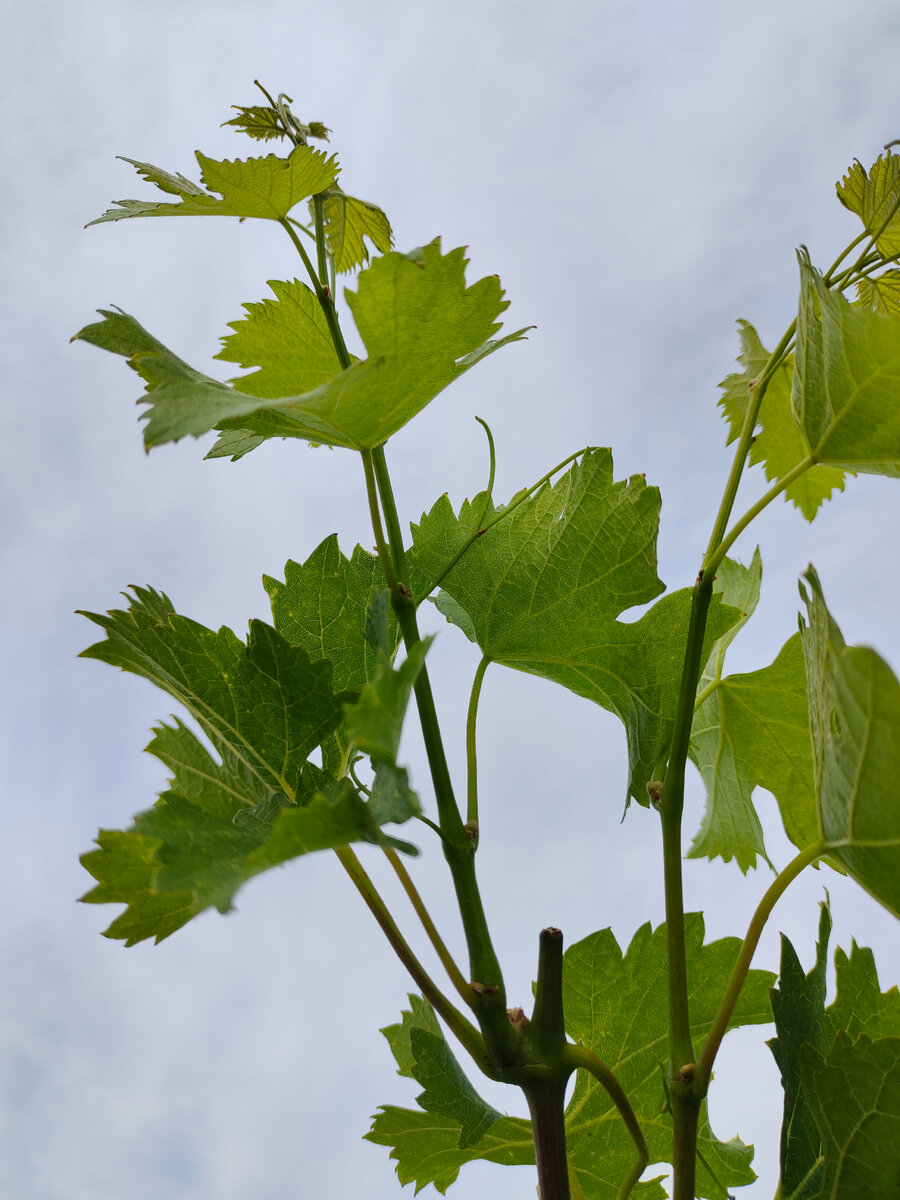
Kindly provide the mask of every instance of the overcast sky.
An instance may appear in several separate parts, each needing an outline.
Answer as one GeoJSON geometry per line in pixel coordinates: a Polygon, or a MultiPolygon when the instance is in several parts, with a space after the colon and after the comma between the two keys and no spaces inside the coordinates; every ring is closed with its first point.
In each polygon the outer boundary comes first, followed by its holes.
{"type": "MultiPolygon", "coordinates": [[[[641,471],[663,491],[660,573],[670,587],[691,583],[728,467],[715,384],[733,367],[736,317],[750,318],[771,346],[794,314],[798,244],[822,268],[858,230],[834,197],[834,184],[856,155],[867,165],[900,130],[900,21],[895,0],[593,3],[491,0],[286,2],[33,0],[7,8],[0,87],[4,111],[2,500],[3,740],[2,1098],[0,1194],[13,1200],[274,1200],[399,1194],[387,1151],[360,1140],[378,1103],[413,1103],[415,1084],[397,1077],[379,1028],[397,1019],[409,985],[331,855],[314,856],[252,882],[228,919],[209,912],[162,945],[126,949],[99,936],[117,910],[74,904],[91,882],[76,860],[101,827],[122,828],[164,785],[160,764],[139,752],[172,703],[144,682],[74,657],[93,637],[75,608],[106,610],[131,582],[164,588],[182,612],[210,626],[268,616],[260,580],[337,530],[344,548],[369,543],[360,466],[352,454],[277,443],[238,463],[202,461],[205,446],[191,440],[143,455],[134,404],[140,386],[119,360],[68,340],[101,305],[119,304],[196,367],[227,376],[210,358],[240,307],[298,269],[281,231],[260,222],[130,222],[81,230],[115,198],[146,194],[118,153],[196,176],[193,152],[246,157],[250,144],[220,125],[232,104],[256,102],[252,78],[293,96],[296,114],[331,126],[346,188],[385,207],[403,250],[442,234],[445,247],[469,245],[472,277],[498,272],[512,302],[507,326],[538,329],[466,376],[388,446],[404,521],[413,520],[446,489],[455,503],[484,485],[487,458],[475,414],[489,420],[498,443],[498,501],[586,443],[613,447],[617,477],[641,471]]],[[[513,1002],[528,1005],[539,929],[553,922],[571,942],[610,924],[623,946],[643,922],[663,919],[656,817],[638,809],[621,825],[625,737],[611,716],[549,684],[495,668],[485,682],[480,730],[483,804],[481,875],[513,1002]]],[[[746,562],[759,539],[766,573],[759,616],[734,647],[731,670],[764,666],[796,627],[797,575],[813,560],[842,631],[900,664],[897,482],[857,479],[811,526],[779,504],[736,550],[746,562]]],[[[760,1182],[740,1195],[769,1198],[775,1188],[780,1089],[760,1028],[726,1041],[710,1105],[716,1133],[757,1143],[760,1182]]],[[[809,965],[823,884],[831,891],[837,942],[874,945],[884,986],[900,979],[896,922],[852,885],[824,871],[800,880],[777,909],[757,965],[777,966],[778,930],[786,930],[809,965]]],[[[740,935],[768,879],[727,865],[687,865],[687,906],[706,908],[710,936],[740,935]]],[[[456,771],[462,766],[464,707],[477,655],[459,634],[430,617],[440,634],[430,659],[456,771]]],[[[533,1196],[533,1171],[468,1166],[451,1192],[456,1198],[533,1196]]],[[[439,853],[426,841],[417,879],[458,947],[439,853]]],[[[427,801],[421,753],[412,735],[405,750],[427,801]]],[[[496,1105],[521,1114],[517,1093],[484,1087],[496,1105]]],[[[769,852],[783,866],[791,850],[774,832],[769,852]]],[[[702,809],[695,786],[686,823],[692,833],[702,809]]]]}

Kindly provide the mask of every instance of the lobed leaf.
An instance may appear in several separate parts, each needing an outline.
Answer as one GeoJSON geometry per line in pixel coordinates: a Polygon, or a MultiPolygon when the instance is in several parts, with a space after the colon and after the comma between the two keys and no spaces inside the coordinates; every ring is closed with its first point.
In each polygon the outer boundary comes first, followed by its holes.
{"type": "Polygon", "coordinates": [[[861,279],[856,283],[857,299],[860,306],[879,314],[893,318],[900,318],[900,270],[892,269],[884,272],[878,276],[861,279]]]}
{"type": "MultiPolygon", "coordinates": [[[[613,483],[610,451],[592,450],[554,483],[521,502],[496,524],[491,522],[503,512],[480,496],[464,503],[456,517],[445,495],[413,528],[412,563],[424,575],[434,580],[464,546],[470,547],[442,581],[437,607],[476,641],[490,660],[556,681],[618,715],[627,729],[630,768],[629,795],[647,805],[646,785],[673,729],[690,606],[688,589],[666,596],[632,624],[617,619],[627,608],[648,602],[664,588],[656,573],[656,543],[660,495],[639,476],[613,483]]],[[[722,604],[717,595],[710,610],[705,652],[740,619],[741,613],[722,604]]]]}
{"type": "MultiPolygon", "coordinates": [[[[809,456],[809,449],[792,409],[791,390],[794,367],[793,356],[782,362],[771,377],[758,414],[758,429],[748,458],[751,464],[761,464],[769,481],[780,480],[809,456]]],[[[741,350],[737,360],[745,367],[742,372],[729,375],[720,385],[724,392],[719,402],[729,426],[728,443],[738,438],[747,411],[751,389],[764,370],[770,357],[752,325],[745,321],[738,321],[741,350]]],[[[844,488],[845,471],[836,467],[816,464],[807,470],[787,487],[784,494],[802,513],[808,521],[812,521],[823,503],[844,488]]]]}
{"type": "Polygon", "coordinates": [[[800,589],[808,609],[808,623],[801,628],[806,665],[814,776],[821,832],[831,852],[852,877],[894,914],[900,916],[900,808],[894,800],[894,785],[900,771],[900,683],[883,659],[871,648],[847,646],[827,608],[816,572],[811,567],[805,577],[808,587],[800,589]]]}
{"type": "Polygon", "coordinates": [[[892,476],[900,476],[900,322],[852,304],[829,289],[804,252],[799,253],[801,284],[792,403],[811,456],[815,461],[855,471],[892,476]]]}
{"type": "Polygon", "coordinates": [[[386,215],[379,206],[346,194],[335,185],[325,195],[323,205],[326,241],[329,252],[333,257],[335,269],[340,273],[352,270],[368,261],[369,255],[364,239],[368,238],[378,251],[384,254],[390,251],[393,243],[392,229],[386,215]]]}
{"type": "MultiPolygon", "coordinates": [[[[369,356],[309,391],[281,398],[257,397],[193,371],[126,314],[102,310],[103,321],[86,327],[75,336],[125,357],[147,383],[145,445],[149,447],[190,435],[198,436],[215,428],[231,432],[233,441],[216,447],[213,454],[245,453],[254,446],[253,438],[292,437],[360,450],[381,446],[456,378],[503,345],[523,338],[525,329],[494,341],[489,336],[499,328],[496,319],[506,306],[498,280],[492,276],[465,287],[463,249],[441,255],[439,243],[432,243],[416,256],[386,253],[360,274],[356,293],[345,292],[369,356]]],[[[267,381],[283,367],[284,349],[281,333],[254,321],[255,353],[251,356],[267,381]]]]}
{"type": "Polygon", "coordinates": [[[866,232],[874,239],[877,247],[885,259],[900,253],[900,158],[889,153],[879,157],[867,173],[859,161],[855,161],[841,181],[836,185],[837,195],[843,205],[860,217],[866,232]]]}
{"type": "MultiPolygon", "coordinates": [[[[610,930],[599,931],[569,948],[564,955],[563,993],[567,1034],[576,1041],[582,1041],[610,1066],[628,1095],[647,1140],[651,1162],[671,1161],[671,1120],[662,1110],[668,1054],[667,963],[664,924],[652,931],[649,924],[640,927],[624,955],[610,930]]],[[[634,1158],[634,1147],[607,1093],[594,1078],[580,1071],[566,1116],[569,1157],[588,1200],[613,1200],[634,1158]]],[[[697,1045],[707,1036],[741,946],[739,938],[726,938],[705,945],[702,914],[686,914],[685,923],[692,1038],[697,1045]]],[[[713,1136],[704,1108],[700,1123],[697,1197],[725,1200],[728,1188],[752,1183],[751,1150],[737,1139],[724,1143],[713,1136]]],[[[751,970],[730,1024],[730,1028],[771,1021],[768,990],[775,977],[767,971],[751,970]]]]}
{"type": "Polygon", "coordinates": [[[121,200],[88,225],[135,217],[182,216],[210,215],[281,220],[301,201],[332,186],[339,171],[336,157],[300,144],[285,158],[272,155],[244,160],[212,160],[197,150],[196,157],[201,168],[202,187],[180,174],[172,174],[150,164],[123,157],[122,160],[134,166],[141,177],[165,193],[179,197],[178,203],[135,200],[121,200]]]}
{"type": "Polygon", "coordinates": [[[753,673],[729,676],[718,683],[696,711],[692,728],[691,755],[706,784],[706,808],[703,823],[690,848],[688,857],[721,857],[727,862],[734,858],[743,872],[756,865],[756,855],[766,856],[762,828],[751,799],[757,785],[774,794],[789,838],[801,849],[817,841],[818,831],[806,692],[804,656],[799,634],[793,635],[770,665],[753,673]]]}

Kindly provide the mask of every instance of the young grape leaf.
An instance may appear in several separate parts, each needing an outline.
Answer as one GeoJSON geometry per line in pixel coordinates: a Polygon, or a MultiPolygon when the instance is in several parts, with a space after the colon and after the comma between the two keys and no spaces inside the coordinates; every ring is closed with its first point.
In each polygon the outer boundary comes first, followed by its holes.
{"type": "Polygon", "coordinates": [[[816,1200],[881,1200],[900,1194],[900,1037],[872,1040],[863,1034],[854,1042],[841,1030],[826,1056],[807,1044],[800,1054],[801,1081],[822,1139],[825,1179],[816,1200]]]}
{"type": "Polygon", "coordinates": [[[792,636],[771,665],[752,673],[727,676],[718,683],[695,712],[690,755],[703,776],[707,794],[704,821],[690,848],[689,857],[722,857],[727,863],[733,856],[743,872],[756,865],[756,854],[766,857],[762,828],[752,802],[752,793],[758,785],[771,792],[778,802],[788,837],[801,849],[817,840],[818,833],[803,653],[799,634],[792,636]]]}
{"type": "Polygon", "coordinates": [[[333,186],[325,195],[323,204],[326,240],[329,251],[334,259],[335,269],[340,273],[352,270],[368,261],[369,255],[364,239],[368,238],[382,254],[389,252],[393,242],[391,226],[385,213],[376,205],[346,194],[339,187],[333,186]]]}
{"type": "Polygon", "coordinates": [[[856,283],[857,302],[862,307],[892,318],[900,318],[900,270],[887,270],[879,276],[861,279],[856,283]]]}
{"type": "Polygon", "coordinates": [[[263,141],[282,138],[287,136],[276,111],[268,106],[244,106],[232,105],[237,115],[222,123],[223,127],[232,126],[254,139],[263,141]]]}
{"type": "Polygon", "coordinates": [[[402,1012],[400,1024],[387,1027],[381,1030],[388,1041],[398,1065],[398,1074],[416,1079],[426,1090],[417,1097],[417,1103],[426,1112],[441,1114],[458,1120],[461,1128],[459,1146],[464,1150],[480,1141],[487,1131],[502,1115],[482,1100],[466,1077],[446,1041],[432,1009],[421,997],[409,995],[411,1010],[402,1012]]]}
{"type": "Polygon", "coordinates": [[[801,285],[797,330],[796,360],[792,394],[794,411],[814,461],[860,472],[900,476],[900,322],[852,304],[828,288],[803,251],[799,254],[801,285]]]}
{"type": "Polygon", "coordinates": [[[877,247],[883,257],[888,258],[900,253],[900,158],[889,153],[879,157],[867,173],[859,161],[855,161],[841,181],[836,185],[837,195],[843,205],[860,217],[867,233],[875,239],[877,247]]]}
{"type": "MultiPolygon", "coordinates": [[[[369,356],[308,392],[280,398],[256,397],[194,371],[126,314],[101,310],[104,320],[83,328],[75,337],[124,356],[147,383],[145,441],[147,448],[188,435],[200,436],[214,428],[237,432],[238,453],[246,453],[250,437],[292,437],[360,450],[378,447],[407,423],[441,391],[473,365],[502,346],[525,337],[525,328],[496,341],[489,338],[499,327],[496,319],[506,306],[497,278],[492,276],[465,287],[465,258],[461,248],[442,255],[437,241],[417,255],[385,254],[359,275],[357,291],[345,293],[369,356]]],[[[264,335],[258,323],[254,332],[259,338],[253,364],[270,376],[267,362],[281,362],[284,346],[279,336],[264,335]]]]}
{"type": "MultiPolygon", "coordinates": [[[[488,659],[556,681],[618,715],[626,726],[630,766],[629,795],[647,805],[646,784],[672,733],[690,608],[688,589],[666,596],[632,624],[616,620],[625,609],[648,602],[664,588],[656,573],[656,544],[660,494],[639,476],[613,483],[610,451],[590,451],[557,481],[522,502],[482,536],[474,536],[500,512],[482,495],[463,503],[456,517],[445,495],[413,529],[412,563],[426,577],[436,579],[458,551],[471,542],[465,554],[442,580],[437,606],[448,619],[474,634],[488,659]]],[[[714,597],[710,611],[704,654],[742,615],[714,597]]]]}
{"type": "MultiPolygon", "coordinates": [[[[646,924],[638,930],[624,956],[610,930],[599,931],[569,948],[564,955],[563,991],[567,1035],[582,1041],[609,1065],[627,1093],[647,1139],[651,1162],[671,1162],[671,1119],[661,1111],[668,1050],[667,970],[665,925],[653,930],[646,924]]],[[[612,1200],[634,1157],[634,1147],[605,1090],[595,1079],[580,1071],[566,1117],[569,1157],[588,1200],[612,1200]]],[[[686,914],[685,921],[692,1037],[696,1046],[708,1033],[741,946],[740,938],[725,938],[703,946],[704,928],[702,914],[686,914]]],[[[713,1136],[704,1107],[700,1125],[697,1197],[726,1200],[726,1188],[749,1184],[755,1176],[750,1166],[753,1150],[736,1139],[724,1144],[713,1136]]],[[[768,990],[775,978],[769,971],[751,970],[729,1027],[771,1022],[768,990]]]]}
{"type": "MultiPolygon", "coordinates": [[[[758,415],[758,430],[750,451],[750,464],[763,464],[766,477],[771,482],[781,478],[809,456],[809,449],[792,410],[791,387],[794,370],[793,357],[781,363],[770,379],[758,415]]],[[[728,444],[739,436],[748,407],[751,388],[762,373],[770,357],[752,325],[745,321],[738,321],[741,350],[737,360],[745,369],[729,376],[720,384],[723,394],[719,402],[729,426],[728,444]]],[[[822,504],[836,491],[843,491],[846,472],[836,467],[817,464],[806,471],[785,489],[785,498],[795,504],[809,522],[813,520],[822,504]]]]}
{"type": "Polygon", "coordinates": [[[332,186],[340,169],[335,157],[301,144],[285,158],[272,155],[244,160],[216,161],[197,151],[196,156],[201,168],[202,188],[180,174],[172,174],[150,164],[123,157],[122,160],[134,166],[141,177],[165,193],[179,197],[178,203],[135,200],[121,200],[88,225],[135,217],[212,215],[281,220],[301,201],[332,186]]]}
{"type": "Polygon", "coordinates": [[[413,686],[424,665],[425,656],[433,640],[433,635],[411,647],[399,668],[394,668],[388,655],[382,650],[376,651],[376,663],[374,675],[364,686],[357,700],[344,706],[346,726],[350,738],[359,750],[371,756],[373,760],[395,765],[405,713],[413,686]]]}
{"type": "Polygon", "coordinates": [[[725,656],[730,645],[753,614],[758,604],[762,575],[762,563],[758,546],[754,551],[750,566],[746,567],[736,560],[725,558],[717,569],[713,589],[723,603],[742,612],[741,618],[714,643],[708,660],[702,672],[698,690],[702,693],[712,682],[721,680],[725,656]]]}
{"type": "MultiPolygon", "coordinates": [[[[367,614],[373,599],[385,584],[378,558],[356,545],[349,559],[341,553],[336,535],[325,538],[302,565],[290,560],[285,565],[285,582],[264,575],[263,583],[270,599],[274,629],[291,644],[303,647],[311,658],[327,658],[332,664],[334,688],[359,692],[376,674],[376,652],[365,636],[367,614]]],[[[392,612],[388,612],[385,650],[392,655],[399,642],[399,629],[392,612]]]]}
{"type": "Polygon", "coordinates": [[[313,390],[333,377],[340,368],[329,328],[314,292],[306,285],[295,279],[291,282],[270,280],[268,285],[277,299],[245,304],[246,317],[228,324],[234,332],[222,339],[223,345],[216,358],[238,364],[241,368],[258,367],[253,373],[230,380],[241,393],[267,399],[274,399],[313,390]]]}
{"type": "Polygon", "coordinates": [[[83,657],[95,658],[150,680],[181,702],[216,746],[223,746],[268,789],[293,800],[299,786],[300,773],[310,753],[341,723],[343,702],[352,698],[350,694],[332,692],[331,667],[327,661],[312,662],[304,649],[290,645],[274,629],[258,621],[251,622],[249,641],[245,644],[225,626],[216,632],[176,613],[168,598],[150,589],[136,588],[128,610],[115,610],[106,615],[83,613],[107,632],[107,638],[82,652],[83,657]]]}
{"type": "Polygon", "coordinates": [[[811,567],[805,577],[809,587],[800,589],[808,609],[808,623],[801,626],[807,673],[810,728],[812,732],[814,776],[821,832],[831,852],[852,877],[894,914],[900,916],[900,811],[893,794],[900,767],[900,683],[883,659],[871,648],[847,646],[827,608],[816,572],[811,567]]]}

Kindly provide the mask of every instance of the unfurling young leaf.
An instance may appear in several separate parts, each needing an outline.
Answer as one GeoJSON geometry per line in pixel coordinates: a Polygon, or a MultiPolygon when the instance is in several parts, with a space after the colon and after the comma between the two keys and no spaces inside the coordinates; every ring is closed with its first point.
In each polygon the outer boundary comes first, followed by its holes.
{"type": "Polygon", "coordinates": [[[854,162],[836,188],[839,201],[862,219],[865,230],[875,241],[878,249],[884,258],[889,258],[900,252],[900,157],[890,153],[879,157],[867,173],[859,161],[854,162]]]}
{"type": "Polygon", "coordinates": [[[325,195],[324,202],[325,231],[328,248],[334,259],[335,269],[340,273],[352,270],[368,261],[368,252],[364,239],[368,238],[379,252],[386,253],[391,249],[393,242],[391,227],[386,214],[376,205],[346,194],[338,186],[332,186],[325,195]]]}
{"type": "Polygon", "coordinates": [[[92,225],[126,218],[141,217],[218,215],[243,218],[283,219],[301,201],[330,187],[335,181],[339,169],[336,158],[306,146],[296,146],[286,159],[274,155],[244,160],[212,160],[198,151],[196,156],[201,168],[202,187],[178,174],[174,175],[150,164],[127,158],[121,159],[134,166],[142,177],[165,193],[179,197],[179,202],[123,200],[88,224],[92,225]]]}

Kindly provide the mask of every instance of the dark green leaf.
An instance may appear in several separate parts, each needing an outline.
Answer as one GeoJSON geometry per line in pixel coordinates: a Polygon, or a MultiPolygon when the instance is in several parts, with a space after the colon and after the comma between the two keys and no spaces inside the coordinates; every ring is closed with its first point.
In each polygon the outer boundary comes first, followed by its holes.
{"type": "Polygon", "coordinates": [[[180,701],[218,747],[223,747],[266,788],[293,800],[298,792],[300,773],[309,755],[340,724],[345,693],[333,694],[330,665],[326,662],[312,662],[303,648],[291,646],[272,628],[259,621],[251,622],[249,640],[245,645],[226,627],[216,632],[176,613],[168,598],[150,589],[136,588],[129,608],[104,615],[83,614],[106,631],[107,638],[84,651],[82,656],[96,658],[148,679],[180,701]]]}
{"type": "Polygon", "coordinates": [[[814,461],[860,472],[900,476],[900,322],[856,306],[827,288],[821,276],[812,267],[804,251],[800,255],[801,288],[792,397],[794,410],[814,461]]]}
{"type": "Polygon", "coordinates": [[[900,1194],[900,1038],[885,1038],[874,1041],[862,1034],[854,1043],[846,1033],[839,1032],[830,1051],[825,1056],[809,1044],[802,1049],[800,1060],[802,1084],[821,1136],[824,1159],[824,1182],[816,1200],[886,1200],[900,1194]]]}
{"type": "Polygon", "coordinates": [[[900,776],[900,683],[882,658],[871,648],[847,646],[825,603],[817,576],[811,567],[806,576],[809,588],[801,588],[808,611],[808,625],[802,628],[808,683],[810,720],[814,752],[813,762],[821,832],[834,856],[865,889],[896,915],[900,916],[900,808],[895,801],[895,782],[900,776]]]}
{"type": "Polygon", "coordinates": [[[867,173],[859,161],[855,161],[844,177],[836,186],[838,198],[851,211],[860,217],[867,233],[875,239],[878,249],[886,259],[900,252],[900,158],[889,153],[879,157],[867,173]]]}
{"type": "Polygon", "coordinates": [[[323,152],[302,145],[296,147],[286,159],[273,155],[245,160],[219,161],[210,159],[198,151],[196,156],[201,168],[202,188],[178,173],[174,175],[152,165],[127,158],[122,159],[133,165],[142,177],[165,193],[180,197],[177,203],[153,201],[129,200],[116,201],[114,206],[89,225],[132,217],[202,215],[282,219],[301,201],[332,186],[339,170],[335,157],[327,158],[323,152]]]}
{"type": "MultiPolygon", "coordinates": [[[[472,544],[443,581],[436,606],[475,637],[488,659],[553,680],[617,714],[626,726],[630,764],[629,794],[645,806],[648,802],[645,786],[672,733],[691,598],[687,589],[664,598],[632,624],[615,619],[625,610],[653,599],[664,588],[656,573],[656,543],[660,495],[639,476],[613,483],[611,452],[595,449],[557,481],[523,502],[480,537],[473,536],[500,512],[482,496],[463,504],[457,518],[445,495],[413,530],[412,563],[427,577],[436,579],[462,546],[472,544]]],[[[717,595],[710,610],[705,654],[742,614],[721,604],[717,595]]]]}
{"type": "MultiPolygon", "coordinates": [[[[331,661],[335,688],[359,692],[376,674],[376,653],[365,638],[367,614],[374,597],[384,588],[384,578],[377,558],[356,545],[349,559],[341,553],[336,535],[331,535],[322,542],[302,565],[290,560],[286,565],[284,583],[266,575],[262,581],[270,597],[274,627],[288,642],[301,647],[313,658],[325,658],[331,661]]],[[[399,632],[393,614],[389,614],[386,648],[392,654],[399,641],[399,632]]]]}

